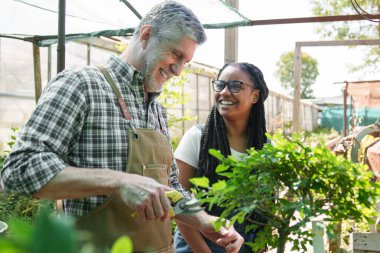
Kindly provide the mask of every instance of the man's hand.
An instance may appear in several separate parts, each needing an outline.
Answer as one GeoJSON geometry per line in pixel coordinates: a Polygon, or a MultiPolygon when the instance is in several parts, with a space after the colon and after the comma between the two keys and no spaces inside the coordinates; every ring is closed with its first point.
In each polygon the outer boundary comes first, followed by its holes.
{"type": "Polygon", "coordinates": [[[138,215],[141,219],[148,220],[153,220],[160,219],[163,221],[169,219],[170,202],[166,196],[165,191],[173,190],[170,187],[160,184],[153,179],[146,177],[138,175],[132,174],[126,174],[127,178],[126,182],[122,184],[119,191],[121,197],[129,207],[136,211],[138,215]]]}
{"type": "Polygon", "coordinates": [[[235,230],[233,226],[223,227],[221,227],[219,231],[215,231],[215,229],[213,225],[217,217],[215,217],[211,216],[213,220],[204,225],[201,230],[201,233],[206,237],[220,246],[225,247],[227,253],[237,253],[240,249],[242,245],[244,242],[244,238],[235,230]]]}

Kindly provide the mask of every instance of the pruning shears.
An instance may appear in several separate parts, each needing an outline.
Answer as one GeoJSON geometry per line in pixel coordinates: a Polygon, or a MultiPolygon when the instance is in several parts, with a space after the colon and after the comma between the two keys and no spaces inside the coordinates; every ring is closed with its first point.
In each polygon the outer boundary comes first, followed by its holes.
{"type": "Polygon", "coordinates": [[[171,207],[169,211],[169,217],[171,218],[179,214],[189,214],[198,212],[204,210],[202,209],[205,209],[200,206],[201,204],[199,200],[195,199],[190,200],[186,200],[183,195],[179,192],[175,190],[171,190],[173,191],[169,191],[165,192],[166,196],[167,196],[171,203],[171,207]]]}
{"type": "MultiPolygon", "coordinates": [[[[185,199],[183,195],[179,192],[175,190],[170,190],[172,191],[166,191],[165,194],[171,202],[171,206],[169,212],[169,217],[172,218],[176,215],[181,214],[189,214],[198,212],[203,210],[205,209],[200,206],[201,205],[200,201],[196,199],[189,200],[189,201],[185,199]]],[[[137,212],[132,212],[132,217],[134,218],[138,216],[137,212]]]]}

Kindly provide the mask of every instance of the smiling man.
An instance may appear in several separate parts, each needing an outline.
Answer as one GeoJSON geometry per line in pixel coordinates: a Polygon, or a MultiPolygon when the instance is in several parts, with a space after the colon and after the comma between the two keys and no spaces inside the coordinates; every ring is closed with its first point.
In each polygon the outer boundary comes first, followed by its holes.
{"type": "MultiPolygon", "coordinates": [[[[17,192],[40,198],[58,200],[63,198],[63,210],[67,215],[75,217],[77,228],[92,232],[94,244],[102,251],[107,251],[114,241],[122,235],[128,235],[132,238],[135,252],[173,252],[172,238],[169,220],[170,203],[164,192],[174,189],[182,193],[186,198],[190,198],[177,180],[178,170],[172,154],[165,110],[156,100],[165,82],[173,76],[180,74],[185,63],[190,61],[198,45],[204,42],[206,38],[202,25],[193,13],[182,5],[172,1],[166,1],[156,6],[141,20],[127,49],[118,57],[112,56],[106,66],[92,66],[64,71],[57,75],[47,86],[28,122],[20,131],[14,148],[7,158],[1,176],[3,189],[7,192],[17,192]]],[[[212,223],[217,218],[202,212],[189,215],[176,215],[176,221],[197,229],[204,235],[225,248],[227,252],[237,252],[243,243],[243,238],[231,227],[215,232],[212,223]]]]}

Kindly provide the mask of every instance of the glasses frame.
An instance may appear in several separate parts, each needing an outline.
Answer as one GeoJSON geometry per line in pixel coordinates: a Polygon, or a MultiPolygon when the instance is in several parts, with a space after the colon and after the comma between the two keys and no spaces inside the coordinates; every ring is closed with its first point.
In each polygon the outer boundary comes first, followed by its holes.
{"type": "Polygon", "coordinates": [[[214,91],[217,92],[221,92],[227,86],[229,91],[233,93],[237,93],[246,85],[248,85],[252,87],[253,89],[252,85],[248,84],[238,80],[232,80],[228,81],[220,80],[212,80],[212,86],[214,91]],[[234,83],[239,83],[240,85],[238,89],[236,90],[237,89],[233,89],[232,91],[231,86],[234,83]],[[223,88],[219,90],[217,88],[218,83],[223,83],[223,88]]]}

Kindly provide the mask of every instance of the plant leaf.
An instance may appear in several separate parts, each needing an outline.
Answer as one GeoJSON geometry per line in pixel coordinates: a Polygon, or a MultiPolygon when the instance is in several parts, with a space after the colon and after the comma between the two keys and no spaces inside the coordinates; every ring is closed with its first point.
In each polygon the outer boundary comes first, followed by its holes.
{"type": "Polygon", "coordinates": [[[111,251],[111,253],[132,253],[133,251],[133,244],[131,239],[127,236],[123,236],[119,238],[118,238],[113,245],[111,251]]]}
{"type": "Polygon", "coordinates": [[[209,179],[206,177],[201,177],[197,178],[193,178],[189,179],[190,182],[196,186],[206,188],[210,187],[209,186],[209,179]]]}

